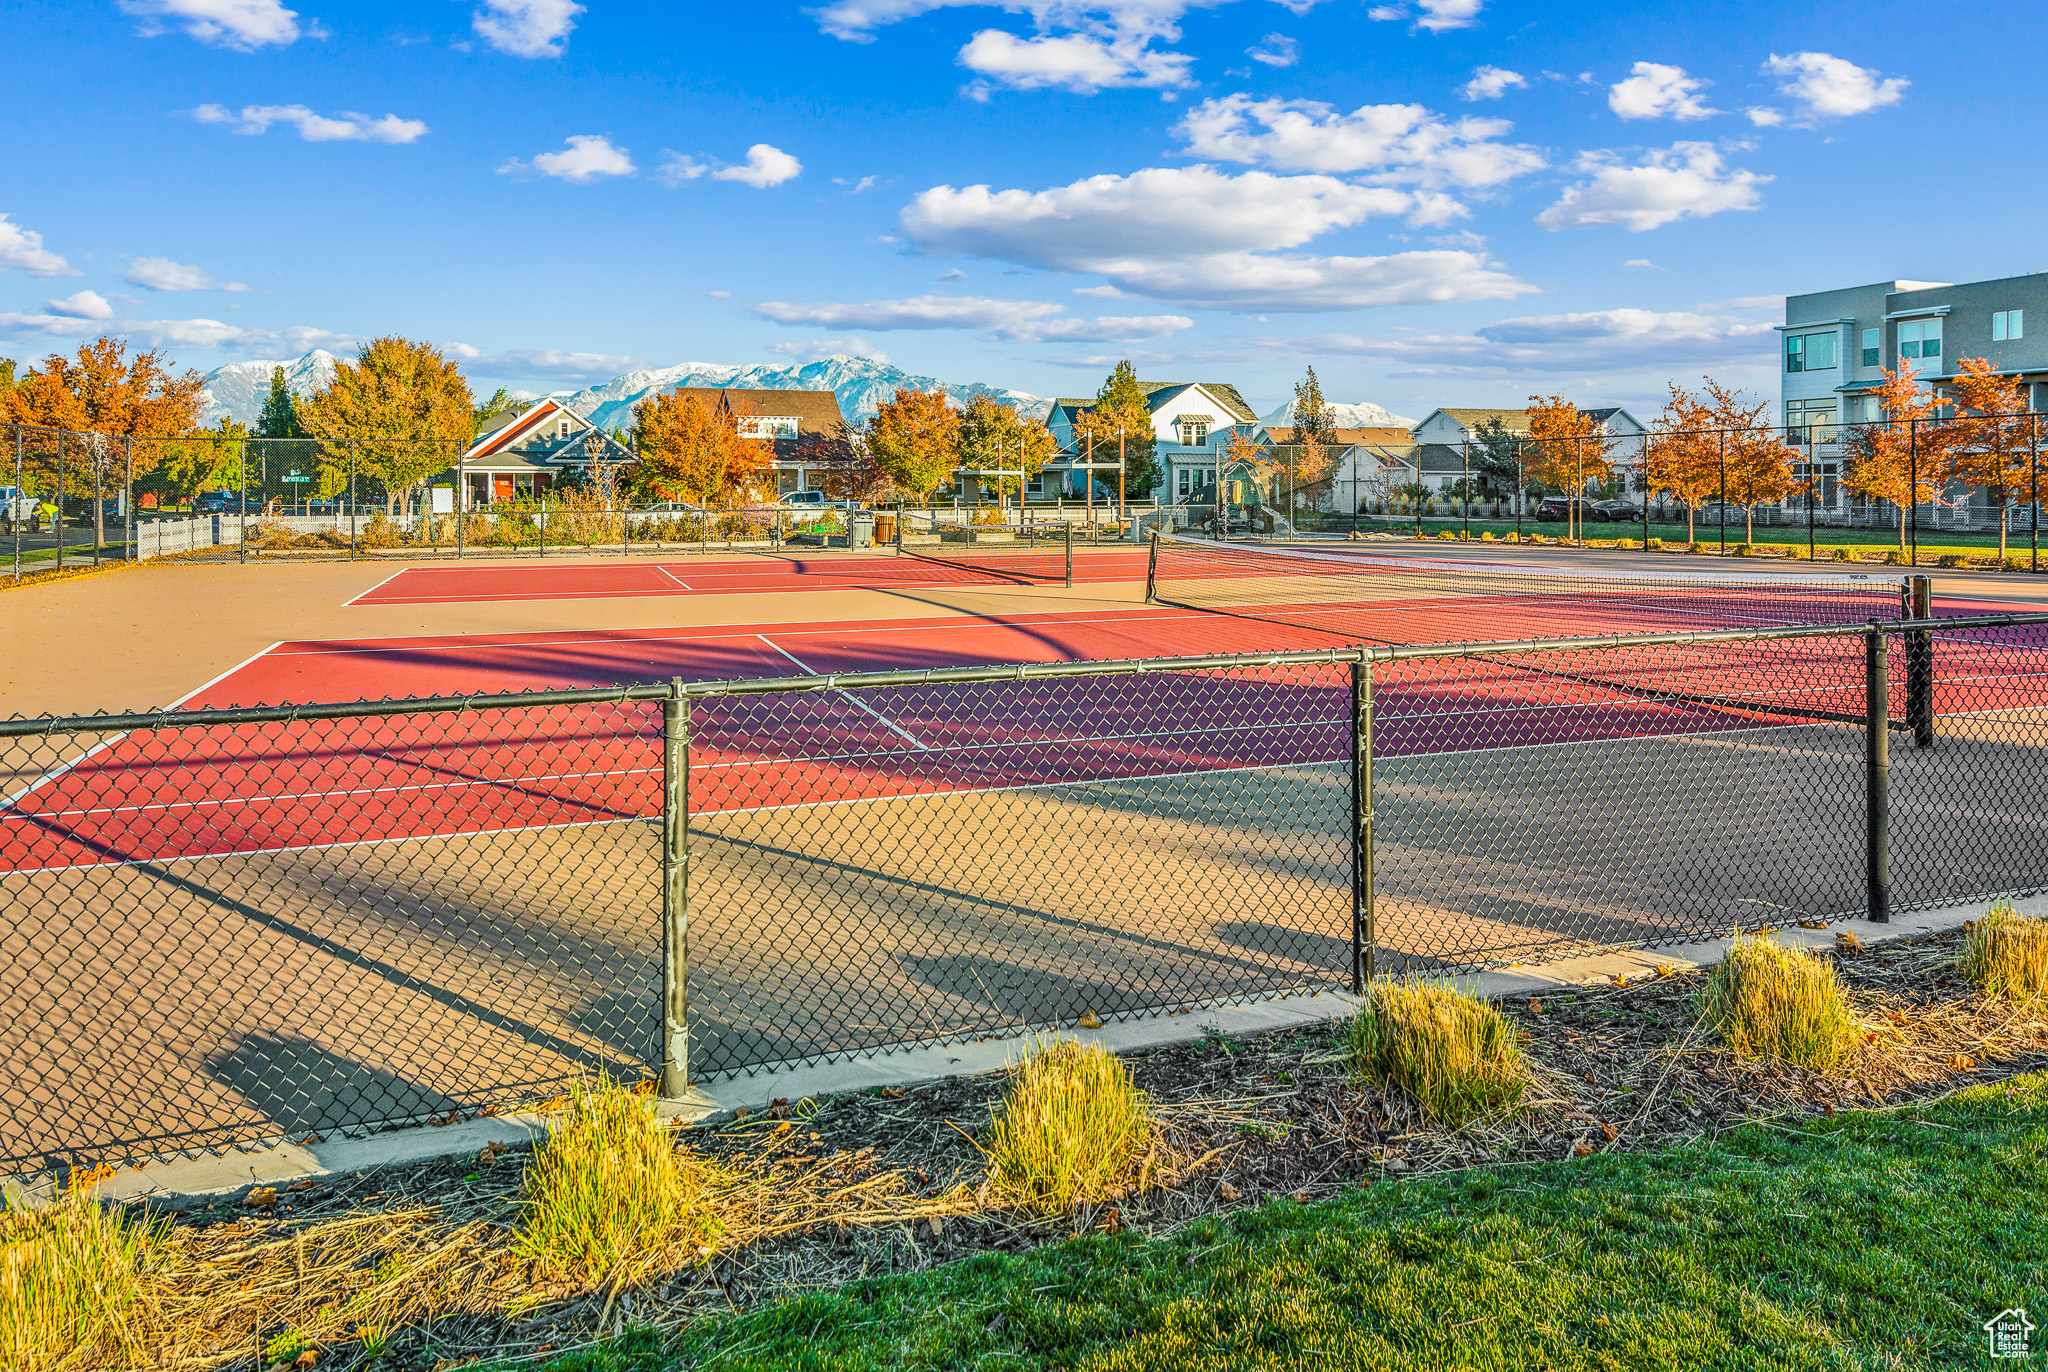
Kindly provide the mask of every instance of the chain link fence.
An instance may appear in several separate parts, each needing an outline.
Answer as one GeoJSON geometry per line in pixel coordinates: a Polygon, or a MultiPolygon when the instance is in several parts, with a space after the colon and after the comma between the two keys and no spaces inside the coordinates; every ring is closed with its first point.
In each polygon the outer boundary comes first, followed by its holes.
{"type": "Polygon", "coordinates": [[[460,698],[0,721],[0,1163],[13,1170],[455,1116],[544,1096],[584,1073],[658,1077],[662,1087],[850,1054],[1360,983],[1368,975],[1466,969],[2048,888],[2048,615],[1497,644],[881,673],[460,698]]]}

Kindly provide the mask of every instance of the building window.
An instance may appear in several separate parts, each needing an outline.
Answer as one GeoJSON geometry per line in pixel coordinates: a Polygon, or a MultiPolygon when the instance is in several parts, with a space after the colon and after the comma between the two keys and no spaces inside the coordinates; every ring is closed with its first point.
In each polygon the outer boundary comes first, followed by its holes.
{"type": "Polygon", "coordinates": [[[1176,479],[1176,493],[1181,496],[1187,495],[1192,489],[1193,470],[1186,467],[1177,468],[1176,479]]]}
{"type": "Polygon", "coordinates": [[[1899,357],[1903,360],[1940,359],[1942,351],[1942,320],[1938,317],[1925,319],[1904,321],[1898,325],[1899,357]]]}
{"type": "Polygon", "coordinates": [[[1179,422],[1180,440],[1182,447],[1200,447],[1206,445],[1210,424],[1207,420],[1184,419],[1179,422]]]}
{"type": "Polygon", "coordinates": [[[738,431],[742,437],[752,439],[780,439],[797,437],[799,432],[799,420],[795,417],[756,416],[739,418],[738,431]]]}
{"type": "Polygon", "coordinates": [[[1796,444],[1832,443],[1836,441],[1837,401],[1833,397],[1821,399],[1786,401],[1786,441],[1796,444]]]}
{"type": "Polygon", "coordinates": [[[1785,340],[1786,372],[1793,373],[1833,369],[1836,365],[1836,335],[1831,332],[1803,335],[1788,335],[1785,340]]]}
{"type": "Polygon", "coordinates": [[[566,417],[558,419],[557,432],[557,438],[566,438],[570,436],[571,430],[571,421],[566,417]]]}
{"type": "Polygon", "coordinates": [[[1881,365],[1881,351],[1880,330],[1875,328],[1866,328],[1861,331],[1860,340],[1860,365],[1865,368],[1875,368],[1881,365]]]}
{"type": "Polygon", "coordinates": [[[1992,340],[1997,341],[2015,341],[2024,338],[2023,310],[2016,309],[2007,311],[1997,311],[1992,313],[1992,340]]]}

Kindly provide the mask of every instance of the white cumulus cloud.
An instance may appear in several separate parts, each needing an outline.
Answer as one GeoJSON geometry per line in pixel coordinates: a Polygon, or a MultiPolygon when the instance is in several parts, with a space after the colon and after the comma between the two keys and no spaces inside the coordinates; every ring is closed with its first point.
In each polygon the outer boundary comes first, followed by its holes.
{"type": "Polygon", "coordinates": [[[295,127],[304,141],[367,141],[391,144],[410,144],[429,132],[426,123],[388,114],[379,118],[348,111],[332,116],[322,115],[303,105],[249,105],[235,112],[220,104],[205,104],[193,110],[193,118],[204,124],[231,125],[235,133],[254,136],[266,133],[273,125],[282,124],[295,127]]]}
{"type": "Polygon", "coordinates": [[[1559,200],[1536,217],[1536,224],[1548,230],[1617,225],[1639,233],[1682,219],[1703,217],[1731,210],[1754,210],[1760,206],[1759,186],[1773,178],[1725,166],[1721,152],[1708,142],[1680,142],[1665,150],[1649,150],[1636,165],[1624,165],[1610,153],[1589,153],[1580,158],[1579,169],[1591,173],[1590,179],[1567,188],[1559,200]]]}
{"type": "Polygon", "coordinates": [[[245,52],[269,45],[288,45],[302,36],[323,36],[315,23],[302,30],[295,11],[285,8],[276,0],[119,0],[119,9],[142,20],[141,31],[145,36],[156,36],[174,24],[196,40],[245,52]]]}
{"type": "Polygon", "coordinates": [[[163,292],[222,291],[240,293],[248,292],[251,288],[245,283],[221,280],[198,266],[181,264],[167,258],[141,257],[133,260],[122,277],[127,283],[154,291],[163,292]]]}
{"type": "Polygon", "coordinates": [[[1152,338],[1192,326],[1193,320],[1177,315],[1102,317],[1091,319],[1061,318],[1066,306],[1050,302],[982,297],[925,295],[901,300],[874,300],[857,303],[800,303],[769,301],[750,306],[751,314],[783,324],[882,331],[887,330],[976,329],[995,341],[1127,341],[1152,338]]]}
{"type": "Polygon", "coordinates": [[[1330,173],[1372,172],[1383,179],[1468,188],[1491,186],[1544,167],[1544,157],[1533,148],[1496,141],[1513,129],[1508,121],[1478,116],[1449,120],[1418,104],[1367,105],[1343,114],[1327,103],[1307,100],[1258,99],[1238,94],[1208,100],[1190,110],[1174,128],[1194,156],[1271,167],[1279,170],[1330,173]]]}
{"type": "Polygon", "coordinates": [[[1461,97],[1467,101],[1500,98],[1509,88],[1526,87],[1529,83],[1525,77],[1514,71],[1491,65],[1483,65],[1475,69],[1473,77],[1461,89],[1461,97]]]}
{"type": "Polygon", "coordinates": [[[565,39],[585,7],[574,0],[484,0],[473,16],[473,29],[495,49],[512,55],[533,58],[562,56],[565,39]]]}
{"type": "Polygon", "coordinates": [[[1611,109],[1623,119],[1645,119],[1667,117],[1679,120],[1690,120],[1708,117],[1718,112],[1707,105],[1701,94],[1705,83],[1688,75],[1682,67],[1639,60],[1632,67],[1630,76],[1610,87],[1608,102],[1611,109]]]}
{"type": "Polygon", "coordinates": [[[788,356],[805,363],[840,357],[864,358],[883,363],[889,362],[887,353],[869,344],[867,340],[857,336],[778,342],[769,345],[769,351],[782,356],[788,356]]]}
{"type": "Polygon", "coordinates": [[[632,175],[636,169],[627,150],[615,146],[605,135],[581,134],[566,137],[567,150],[538,154],[527,163],[514,158],[498,168],[500,174],[516,175],[534,173],[580,184],[606,177],[632,175]]]}
{"type": "Polygon", "coordinates": [[[354,336],[306,326],[272,329],[244,327],[210,319],[162,320],[114,319],[49,313],[0,313],[0,337],[20,339],[96,337],[103,334],[124,337],[143,345],[275,354],[282,350],[298,353],[317,347],[332,349],[351,346],[363,340],[354,336]]]}
{"type": "MultiPolygon", "coordinates": [[[[757,143],[748,149],[747,160],[742,164],[726,165],[715,160],[701,161],[691,156],[664,149],[656,178],[671,188],[702,178],[737,182],[762,189],[782,184],[801,174],[802,164],[796,157],[765,143],[757,143]]],[[[857,186],[852,194],[867,189],[874,178],[865,178],[865,184],[857,186]]]]}
{"type": "MultiPolygon", "coordinates": [[[[1149,48],[1149,37],[1090,33],[1018,36],[1003,30],[991,29],[977,32],[958,54],[958,64],[999,84],[1020,90],[1059,88],[1085,94],[1111,88],[1173,88],[1189,84],[1192,57],[1149,48]]],[[[986,96],[986,85],[969,93],[986,96]]]]}
{"type": "Polygon", "coordinates": [[[1294,38],[1275,32],[1270,33],[1246,51],[1246,55],[1265,65],[1282,68],[1294,65],[1299,59],[1299,44],[1294,38]]]}
{"type": "Polygon", "coordinates": [[[496,377],[534,377],[560,381],[598,381],[608,379],[626,371],[648,366],[645,360],[626,355],[611,355],[555,349],[506,350],[492,351],[459,342],[443,344],[447,351],[469,363],[474,371],[496,377]]]}
{"type": "Polygon", "coordinates": [[[81,290],[67,297],[46,302],[44,308],[51,314],[86,320],[103,320],[112,318],[115,312],[110,303],[95,291],[81,290]]]}
{"type": "Polygon", "coordinates": [[[974,255],[1032,268],[1098,274],[1123,293],[1223,309],[1319,310],[1399,303],[1506,297],[1531,289],[1474,252],[1419,252],[1380,257],[1327,257],[1282,253],[1331,230],[1353,226],[1375,216],[1438,216],[1444,211],[1436,199],[1388,187],[1359,186],[1330,176],[1281,176],[1254,171],[1234,175],[1203,166],[1096,176],[1045,191],[940,186],[919,194],[901,215],[905,236],[924,253],[974,255]]]}
{"type": "Polygon", "coordinates": [[[1883,78],[1880,73],[1824,52],[1807,51],[1784,55],[1772,54],[1761,69],[1767,74],[1787,78],[1778,90],[1801,104],[1802,123],[1859,115],[1898,102],[1910,83],[1903,77],[1883,78]]]}
{"type": "Polygon", "coordinates": [[[1330,334],[1286,340],[1251,340],[1249,346],[1308,355],[1337,354],[1368,357],[1406,365],[1392,375],[1417,377],[1518,378],[1537,373],[1612,374],[1655,372],[1668,375],[1675,369],[1697,367],[1718,372],[1753,364],[1760,355],[1768,366],[1773,332],[1769,323],[1695,311],[1614,310],[1509,318],[1464,334],[1330,334]]]}
{"type": "Polygon", "coordinates": [[[1483,6],[1483,0],[1416,0],[1415,4],[1395,3],[1377,5],[1368,11],[1368,18],[1383,21],[1412,21],[1414,27],[1434,33],[1473,26],[1483,6]]]}
{"type": "Polygon", "coordinates": [[[80,274],[70,266],[64,257],[45,248],[41,234],[13,222],[9,214],[0,211],[0,269],[12,268],[43,276],[72,275],[80,274]]]}

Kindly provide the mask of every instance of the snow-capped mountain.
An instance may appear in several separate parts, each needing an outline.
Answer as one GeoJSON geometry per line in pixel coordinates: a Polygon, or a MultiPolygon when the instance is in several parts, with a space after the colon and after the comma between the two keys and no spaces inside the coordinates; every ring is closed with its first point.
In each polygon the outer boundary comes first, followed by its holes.
{"type": "MultiPolygon", "coordinates": [[[[912,374],[873,359],[836,355],[805,364],[743,366],[688,362],[659,370],[636,370],[582,390],[550,393],[567,405],[609,430],[632,425],[632,406],[651,395],[681,386],[834,391],[848,424],[860,425],[900,388],[941,389],[959,405],[986,393],[1013,406],[1027,417],[1041,418],[1051,409],[1048,398],[976,382],[953,382],[912,374]]],[[[208,372],[199,420],[209,425],[225,414],[242,423],[254,423],[268,394],[272,368],[283,365],[291,389],[301,398],[329,384],[334,374],[335,356],[320,349],[296,359],[247,361],[229,364],[208,372]]],[[[514,391],[514,397],[530,397],[532,392],[514,391]]]]}
{"type": "Polygon", "coordinates": [[[327,351],[316,349],[294,359],[252,360],[228,364],[207,373],[198,418],[202,425],[211,425],[224,415],[244,424],[255,424],[269,393],[273,369],[284,367],[288,386],[300,400],[332,382],[337,358],[327,351]]]}
{"type": "MultiPolygon", "coordinates": [[[[1417,421],[1396,415],[1379,405],[1370,402],[1344,403],[1332,403],[1328,404],[1335,417],[1336,426],[1341,428],[1390,427],[1412,428],[1417,421]]],[[[1261,423],[1270,426],[1293,426],[1294,401],[1290,400],[1261,418],[1261,423]]]]}
{"type": "Polygon", "coordinates": [[[892,365],[866,358],[837,355],[798,365],[741,367],[721,364],[686,363],[662,369],[633,371],[561,398],[565,404],[607,430],[630,426],[633,406],[651,395],[681,387],[817,390],[834,391],[848,424],[860,425],[901,388],[942,390],[961,406],[982,393],[1008,403],[1030,418],[1041,418],[1050,410],[1050,400],[1035,395],[976,382],[948,382],[932,377],[909,374],[892,365]]]}

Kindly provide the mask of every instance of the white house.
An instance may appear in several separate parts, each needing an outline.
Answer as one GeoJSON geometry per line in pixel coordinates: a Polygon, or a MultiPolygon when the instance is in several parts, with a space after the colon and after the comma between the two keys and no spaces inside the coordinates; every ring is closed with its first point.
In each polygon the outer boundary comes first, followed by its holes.
{"type": "MultiPolygon", "coordinates": [[[[463,454],[461,465],[466,490],[463,508],[482,508],[494,502],[534,498],[564,478],[581,476],[593,465],[619,466],[634,461],[634,454],[591,422],[554,399],[544,398],[522,412],[501,412],[486,420],[480,433],[463,454]]],[[[443,475],[452,479],[455,468],[443,475]]]]}
{"type": "MultiPolygon", "coordinates": [[[[1465,475],[1464,444],[1477,441],[1477,430],[1497,418],[1509,433],[1525,437],[1529,430],[1528,409],[1462,408],[1437,408],[1416,425],[1411,434],[1420,451],[1418,467],[1424,483],[1446,491],[1465,475]]],[[[1605,440],[1605,455],[1624,491],[1636,490],[1648,427],[1622,407],[1599,407],[1579,411],[1596,421],[1605,440]]]]}
{"type": "MultiPolygon", "coordinates": [[[[1215,479],[1221,463],[1220,454],[1234,432],[1250,439],[1259,427],[1259,420],[1233,384],[1211,382],[1138,383],[1147,391],[1155,458],[1161,472],[1162,485],[1149,492],[1127,491],[1132,499],[1155,498],[1163,502],[1184,500],[1215,479]]],[[[1077,438],[1075,426],[1080,416],[1094,408],[1094,399],[1057,399],[1046,422],[1061,453],[1047,464],[1041,482],[1060,481],[1062,492],[1081,494],[1083,472],[1072,469],[1088,459],[1086,444],[1077,438]]],[[[1222,471],[1226,484],[1249,483],[1250,472],[1222,471]]],[[[1097,463],[1116,461],[1116,451],[1098,448],[1093,455],[1097,463]]],[[[1114,490],[1115,471],[1093,474],[1109,490],[1114,490]]],[[[1241,492],[1231,498],[1241,502],[1241,492]]]]}

